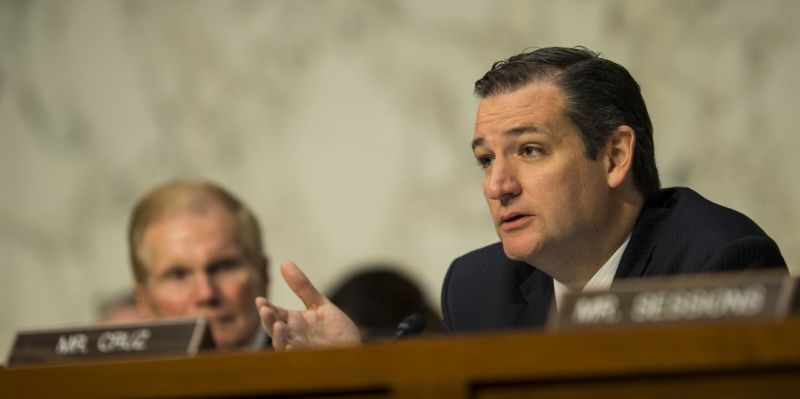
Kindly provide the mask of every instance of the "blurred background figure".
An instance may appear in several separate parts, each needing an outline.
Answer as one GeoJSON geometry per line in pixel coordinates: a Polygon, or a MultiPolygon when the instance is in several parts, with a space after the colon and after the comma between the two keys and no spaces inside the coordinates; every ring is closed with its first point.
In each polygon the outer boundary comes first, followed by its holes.
{"type": "Polygon", "coordinates": [[[268,261],[263,246],[261,229],[254,213],[236,196],[218,184],[203,180],[173,180],[153,188],[138,201],[131,215],[128,240],[132,271],[135,278],[136,301],[140,313],[149,318],[182,317],[202,317],[206,319],[215,344],[219,348],[245,348],[258,349],[270,346],[268,338],[262,330],[254,301],[255,297],[267,295],[267,273],[268,261]]]}
{"type": "Polygon", "coordinates": [[[135,295],[132,291],[123,294],[110,297],[105,300],[101,301],[98,311],[98,321],[103,323],[132,322],[141,320],[145,317],[138,311],[135,295]]]}
{"type": "Polygon", "coordinates": [[[441,319],[438,313],[429,303],[416,283],[400,272],[398,267],[384,264],[366,265],[340,282],[338,286],[328,294],[328,298],[352,319],[359,328],[363,341],[373,341],[391,339],[394,335],[400,322],[407,316],[414,313],[420,313],[427,323],[422,335],[438,334],[441,330],[441,319]]]}

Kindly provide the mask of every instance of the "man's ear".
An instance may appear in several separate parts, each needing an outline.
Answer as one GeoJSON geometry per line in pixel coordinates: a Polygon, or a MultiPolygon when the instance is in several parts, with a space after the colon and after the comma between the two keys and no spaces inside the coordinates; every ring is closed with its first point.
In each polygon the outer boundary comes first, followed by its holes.
{"type": "Polygon", "coordinates": [[[616,188],[620,187],[631,172],[633,161],[636,142],[636,136],[634,131],[630,126],[624,125],[619,125],[611,134],[607,139],[604,158],[606,163],[607,180],[609,187],[616,188]]]}
{"type": "Polygon", "coordinates": [[[148,296],[145,287],[140,283],[136,283],[134,288],[136,300],[136,304],[137,310],[139,314],[145,317],[151,318],[155,316],[148,296]]]}

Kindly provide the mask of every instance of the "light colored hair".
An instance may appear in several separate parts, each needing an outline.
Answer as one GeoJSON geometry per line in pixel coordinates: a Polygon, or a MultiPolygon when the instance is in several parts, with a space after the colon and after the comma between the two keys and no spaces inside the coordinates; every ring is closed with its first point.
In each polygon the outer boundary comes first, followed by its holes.
{"type": "Polygon", "coordinates": [[[149,226],[165,218],[178,214],[198,210],[211,204],[219,204],[231,212],[236,224],[236,239],[244,252],[247,260],[257,267],[260,274],[266,278],[267,261],[264,252],[260,227],[252,211],[245,206],[240,200],[219,185],[207,181],[197,180],[175,180],[163,184],[154,188],[138,201],[134,208],[129,222],[128,237],[129,257],[136,282],[143,285],[146,281],[147,269],[142,255],[144,234],[149,226]]]}

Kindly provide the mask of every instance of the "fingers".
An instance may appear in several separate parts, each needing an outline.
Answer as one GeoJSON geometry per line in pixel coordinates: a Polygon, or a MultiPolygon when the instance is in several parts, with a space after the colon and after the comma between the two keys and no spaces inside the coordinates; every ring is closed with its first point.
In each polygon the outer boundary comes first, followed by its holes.
{"type": "Polygon", "coordinates": [[[256,307],[259,308],[266,306],[268,306],[269,302],[268,301],[265,297],[261,296],[257,296],[255,300],[256,307]]]}
{"type": "Polygon", "coordinates": [[[287,349],[288,335],[288,329],[286,324],[288,321],[288,311],[284,309],[271,304],[265,297],[257,297],[255,303],[264,329],[271,338],[273,347],[276,351],[282,351],[287,349]]]}
{"type": "Polygon", "coordinates": [[[280,321],[273,324],[272,329],[274,334],[272,336],[272,342],[273,348],[277,351],[283,351],[287,349],[287,337],[288,333],[286,324],[280,321]]]}
{"type": "Polygon", "coordinates": [[[288,312],[287,310],[272,304],[264,297],[257,297],[255,301],[258,312],[262,322],[262,325],[268,335],[272,337],[275,335],[273,325],[278,322],[285,323],[288,321],[288,312]]]}
{"type": "Polygon", "coordinates": [[[284,261],[281,265],[280,269],[283,277],[287,284],[297,296],[298,296],[308,309],[314,309],[327,303],[328,301],[312,284],[298,266],[291,261],[284,261]]]}
{"type": "Polygon", "coordinates": [[[286,322],[288,318],[289,311],[286,309],[273,304],[263,297],[256,297],[256,306],[260,313],[262,308],[267,308],[273,312],[274,312],[277,319],[286,322]]]}
{"type": "Polygon", "coordinates": [[[272,325],[276,322],[277,318],[274,311],[267,306],[258,304],[257,307],[258,313],[261,319],[262,327],[271,338],[274,334],[272,330],[272,325]]]}

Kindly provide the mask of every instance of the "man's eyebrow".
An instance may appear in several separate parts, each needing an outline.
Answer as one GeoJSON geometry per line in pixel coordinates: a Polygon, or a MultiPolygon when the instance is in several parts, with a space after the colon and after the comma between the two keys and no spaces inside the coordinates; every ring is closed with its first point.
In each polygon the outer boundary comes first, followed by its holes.
{"type": "Polygon", "coordinates": [[[243,256],[235,255],[226,255],[228,256],[223,256],[213,260],[207,265],[206,269],[210,269],[217,268],[225,266],[234,266],[244,262],[243,256]]]}
{"type": "Polygon", "coordinates": [[[174,263],[163,269],[157,276],[165,276],[171,273],[182,271],[186,271],[190,269],[189,268],[183,264],[179,263],[174,263]]]}
{"type": "Polygon", "coordinates": [[[522,126],[513,128],[508,130],[509,131],[504,132],[504,135],[508,135],[517,136],[527,133],[539,132],[538,131],[540,130],[534,125],[524,125],[522,126]]]}
{"type": "MultiPolygon", "coordinates": [[[[513,136],[517,136],[528,133],[539,132],[539,129],[534,125],[524,125],[522,126],[516,127],[508,130],[503,133],[504,135],[513,136]]],[[[477,147],[483,144],[486,141],[481,137],[477,137],[472,142],[472,148],[473,150],[477,147]]]]}

